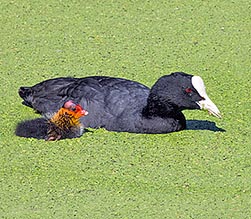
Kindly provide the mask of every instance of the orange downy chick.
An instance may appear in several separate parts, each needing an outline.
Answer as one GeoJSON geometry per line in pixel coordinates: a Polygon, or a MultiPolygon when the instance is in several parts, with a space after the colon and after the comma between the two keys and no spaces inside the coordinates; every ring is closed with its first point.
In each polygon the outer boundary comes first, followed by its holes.
{"type": "Polygon", "coordinates": [[[56,112],[54,116],[49,120],[49,125],[48,136],[46,140],[50,141],[57,140],[65,138],[72,138],[81,136],[83,132],[84,128],[80,121],[80,118],[88,114],[89,113],[80,106],[80,105],[76,104],[71,101],[67,101],[62,108],[60,108],[58,112],[56,112]]]}

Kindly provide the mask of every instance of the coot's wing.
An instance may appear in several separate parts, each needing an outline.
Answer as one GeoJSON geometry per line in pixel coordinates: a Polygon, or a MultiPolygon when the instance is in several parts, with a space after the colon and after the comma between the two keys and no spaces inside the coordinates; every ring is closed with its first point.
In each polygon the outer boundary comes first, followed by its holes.
{"type": "Polygon", "coordinates": [[[39,83],[31,87],[20,87],[19,91],[18,91],[20,96],[23,100],[23,104],[32,108],[38,112],[42,114],[52,114],[58,110],[63,104],[67,100],[67,96],[63,96],[59,93],[67,87],[76,82],[76,78],[56,78],[54,79],[50,79],[39,83]]]}
{"type": "Polygon", "coordinates": [[[30,87],[21,87],[19,90],[19,94],[23,99],[23,104],[24,104],[33,108],[38,112],[49,117],[61,107],[66,100],[71,100],[82,105],[90,114],[103,116],[109,114],[113,116],[117,116],[126,111],[129,113],[136,109],[141,105],[144,104],[149,92],[149,88],[137,82],[124,79],[101,76],[91,76],[93,77],[79,78],[58,78],[47,80],[30,87]]]}

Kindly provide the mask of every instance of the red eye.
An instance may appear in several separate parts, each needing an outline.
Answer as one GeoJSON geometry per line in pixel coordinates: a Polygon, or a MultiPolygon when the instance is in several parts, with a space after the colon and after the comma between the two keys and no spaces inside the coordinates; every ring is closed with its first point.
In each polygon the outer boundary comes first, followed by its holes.
{"type": "Polygon", "coordinates": [[[185,92],[189,94],[190,92],[191,94],[192,90],[191,88],[187,88],[186,87],[185,92]]]}

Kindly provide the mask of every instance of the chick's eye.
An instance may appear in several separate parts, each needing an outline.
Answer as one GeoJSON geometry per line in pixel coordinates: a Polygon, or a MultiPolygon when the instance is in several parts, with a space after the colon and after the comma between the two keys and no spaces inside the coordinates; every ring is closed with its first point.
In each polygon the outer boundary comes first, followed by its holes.
{"type": "Polygon", "coordinates": [[[72,112],[73,111],[76,111],[76,107],[71,107],[72,112]]]}

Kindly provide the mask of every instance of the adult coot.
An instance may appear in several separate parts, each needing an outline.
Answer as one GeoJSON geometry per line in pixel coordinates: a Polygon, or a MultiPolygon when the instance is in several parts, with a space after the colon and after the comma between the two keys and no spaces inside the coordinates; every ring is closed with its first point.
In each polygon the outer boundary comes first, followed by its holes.
{"type": "Polygon", "coordinates": [[[49,117],[55,113],[66,100],[72,100],[80,105],[89,112],[88,116],[80,118],[85,127],[98,128],[102,127],[108,130],[122,132],[147,133],[167,133],[182,130],[186,128],[186,121],[182,111],[186,109],[204,109],[209,111],[213,115],[220,118],[220,113],[217,107],[209,98],[206,93],[203,81],[200,76],[195,76],[180,72],[176,72],[169,75],[165,75],[158,79],[151,89],[140,83],[126,79],[102,76],[96,76],[81,78],[64,77],[46,80],[31,87],[20,87],[19,94],[22,99],[24,105],[31,107],[44,116],[49,117]]]}

